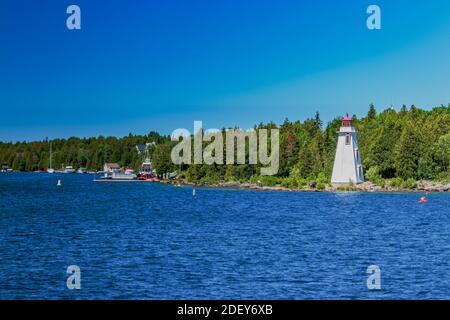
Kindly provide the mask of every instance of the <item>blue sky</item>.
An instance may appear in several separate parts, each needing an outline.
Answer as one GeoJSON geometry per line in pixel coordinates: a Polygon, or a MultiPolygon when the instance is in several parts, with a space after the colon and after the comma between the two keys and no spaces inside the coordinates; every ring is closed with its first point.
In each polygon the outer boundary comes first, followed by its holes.
{"type": "Polygon", "coordinates": [[[391,105],[412,104],[425,108],[450,103],[450,2],[446,0],[414,1],[376,1],[349,0],[343,1],[189,0],[141,1],[45,0],[39,1],[1,0],[0,8],[0,141],[32,140],[54,137],[140,134],[155,130],[168,134],[178,127],[193,131],[193,120],[203,120],[204,128],[217,128],[237,125],[246,129],[260,122],[304,119],[319,111],[325,122],[346,112],[363,116],[372,101],[380,110],[391,105]],[[371,31],[366,28],[366,9],[371,3],[381,6],[382,29],[371,31]],[[81,7],[81,30],[70,31],[66,27],[66,7],[75,3],[81,7]]]}

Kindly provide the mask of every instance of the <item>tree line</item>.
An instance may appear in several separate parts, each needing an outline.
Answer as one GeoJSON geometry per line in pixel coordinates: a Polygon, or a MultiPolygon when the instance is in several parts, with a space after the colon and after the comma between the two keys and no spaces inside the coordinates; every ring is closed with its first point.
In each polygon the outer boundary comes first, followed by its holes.
{"type": "MultiPolygon", "coordinates": [[[[129,135],[121,138],[109,137],[56,139],[31,142],[0,143],[0,163],[9,166],[15,170],[30,171],[49,168],[50,142],[53,150],[53,168],[60,168],[67,165],[95,170],[101,170],[105,162],[117,162],[122,166],[138,169],[143,159],[136,151],[135,145],[154,141],[157,145],[150,149],[154,168],[160,173],[177,171],[180,178],[190,182],[210,184],[224,181],[257,182],[265,184],[280,184],[290,187],[300,187],[312,180],[318,181],[319,186],[329,182],[333,165],[337,138],[336,132],[341,124],[341,117],[337,117],[325,125],[317,112],[314,117],[301,121],[291,121],[287,119],[281,124],[270,123],[255,125],[254,130],[278,128],[280,132],[280,162],[278,174],[274,176],[259,176],[260,165],[247,164],[233,165],[186,165],[176,166],[171,162],[170,153],[175,143],[167,136],[152,131],[147,135],[129,135]]],[[[353,125],[356,127],[360,152],[366,179],[376,182],[385,179],[419,180],[421,179],[445,181],[450,180],[450,106],[438,106],[429,111],[414,107],[403,106],[397,111],[393,108],[388,108],[378,114],[374,105],[370,105],[367,115],[361,118],[353,117],[353,125]]]]}

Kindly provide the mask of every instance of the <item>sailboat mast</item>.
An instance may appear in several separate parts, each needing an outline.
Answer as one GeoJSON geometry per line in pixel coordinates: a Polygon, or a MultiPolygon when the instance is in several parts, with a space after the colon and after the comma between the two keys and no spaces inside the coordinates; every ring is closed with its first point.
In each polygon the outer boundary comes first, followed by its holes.
{"type": "Polygon", "coordinates": [[[49,162],[49,168],[52,168],[52,142],[50,142],[50,162],[49,160],[50,164],[49,162]]]}

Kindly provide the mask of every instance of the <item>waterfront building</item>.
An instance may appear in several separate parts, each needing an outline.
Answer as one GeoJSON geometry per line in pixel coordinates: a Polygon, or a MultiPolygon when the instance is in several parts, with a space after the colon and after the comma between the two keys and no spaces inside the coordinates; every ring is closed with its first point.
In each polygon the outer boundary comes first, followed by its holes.
{"type": "Polygon", "coordinates": [[[347,113],[346,117],[343,118],[341,127],[338,132],[338,139],[335,156],[331,182],[333,184],[358,184],[364,182],[363,167],[362,169],[360,154],[358,146],[357,137],[355,128],[352,124],[352,120],[347,113]]]}

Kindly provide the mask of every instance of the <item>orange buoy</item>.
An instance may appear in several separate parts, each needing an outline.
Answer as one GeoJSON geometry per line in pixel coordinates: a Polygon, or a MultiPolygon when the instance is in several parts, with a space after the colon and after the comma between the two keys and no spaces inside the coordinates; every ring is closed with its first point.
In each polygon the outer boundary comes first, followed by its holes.
{"type": "Polygon", "coordinates": [[[419,203],[426,203],[427,201],[426,197],[424,196],[420,198],[419,203]]]}

